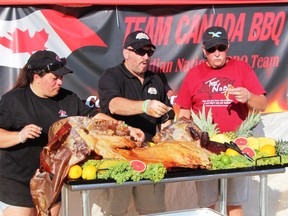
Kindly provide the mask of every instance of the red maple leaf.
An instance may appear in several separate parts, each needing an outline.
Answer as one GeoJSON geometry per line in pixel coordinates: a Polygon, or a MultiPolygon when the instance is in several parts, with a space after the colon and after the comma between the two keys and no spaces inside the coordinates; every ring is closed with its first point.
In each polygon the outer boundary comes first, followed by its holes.
{"type": "Polygon", "coordinates": [[[43,50],[46,49],[45,44],[47,42],[48,38],[48,34],[44,29],[39,32],[35,32],[34,36],[30,37],[28,29],[24,31],[23,31],[17,28],[16,28],[14,32],[12,33],[8,32],[8,33],[11,38],[12,39],[9,39],[5,37],[0,37],[0,44],[10,49],[15,53],[25,53],[27,52],[31,54],[35,51],[39,50],[43,50]]]}

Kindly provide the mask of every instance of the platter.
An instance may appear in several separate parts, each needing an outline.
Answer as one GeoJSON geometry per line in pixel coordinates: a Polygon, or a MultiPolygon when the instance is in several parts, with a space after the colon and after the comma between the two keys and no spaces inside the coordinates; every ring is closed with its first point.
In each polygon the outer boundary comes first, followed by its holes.
{"type": "MultiPolygon", "coordinates": [[[[229,169],[225,169],[211,170],[203,169],[197,168],[199,169],[183,168],[177,167],[169,169],[165,175],[164,179],[161,181],[175,178],[203,176],[209,176],[213,175],[218,176],[222,174],[232,174],[230,175],[237,174],[243,174],[255,171],[256,172],[266,171],[278,169],[288,167],[288,164],[277,164],[275,165],[265,165],[248,167],[229,169]]],[[[115,183],[116,183],[115,180],[111,179],[98,179],[90,180],[78,179],[74,180],[70,179],[66,179],[64,184],[71,185],[96,184],[115,183]]],[[[127,182],[132,182],[132,180],[128,180],[127,182]]]]}

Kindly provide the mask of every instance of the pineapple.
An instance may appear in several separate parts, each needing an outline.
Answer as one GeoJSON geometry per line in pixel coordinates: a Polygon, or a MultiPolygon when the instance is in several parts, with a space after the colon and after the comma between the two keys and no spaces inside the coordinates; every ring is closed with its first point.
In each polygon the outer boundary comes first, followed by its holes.
{"type": "Polygon", "coordinates": [[[238,137],[248,137],[253,136],[253,129],[259,124],[261,120],[260,115],[261,117],[261,112],[255,113],[254,110],[248,114],[247,118],[246,118],[235,132],[225,132],[224,134],[232,140],[233,140],[238,137]]]}
{"type": "Polygon", "coordinates": [[[238,137],[237,136],[235,132],[230,131],[228,132],[224,132],[223,134],[231,140],[233,141],[234,140],[238,137]]]}
{"type": "Polygon", "coordinates": [[[280,140],[276,141],[276,153],[279,155],[287,155],[288,153],[288,141],[283,140],[280,140]]]}
{"type": "Polygon", "coordinates": [[[201,130],[207,132],[209,135],[209,137],[212,137],[219,133],[219,129],[217,128],[217,124],[213,123],[212,113],[211,108],[209,110],[206,117],[205,107],[203,104],[202,108],[202,112],[200,111],[199,110],[199,115],[195,114],[192,109],[191,111],[191,115],[194,122],[201,130]]]}

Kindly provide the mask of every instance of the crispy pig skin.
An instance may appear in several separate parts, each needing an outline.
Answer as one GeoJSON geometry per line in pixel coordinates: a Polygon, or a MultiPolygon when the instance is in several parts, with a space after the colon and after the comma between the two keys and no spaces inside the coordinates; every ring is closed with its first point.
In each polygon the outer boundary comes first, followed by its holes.
{"type": "Polygon", "coordinates": [[[131,160],[135,159],[142,160],[146,163],[163,163],[166,168],[178,167],[193,168],[201,168],[208,169],[212,166],[208,156],[212,153],[204,148],[209,141],[207,136],[195,125],[193,121],[184,118],[177,121],[155,135],[153,140],[157,145],[150,147],[140,147],[134,141],[130,139],[128,127],[121,122],[110,121],[106,120],[97,120],[93,118],[75,116],[64,119],[54,123],[50,128],[48,133],[49,141],[41,153],[41,164],[30,182],[32,196],[37,209],[39,216],[49,216],[49,210],[56,200],[59,195],[65,179],[71,166],[84,161],[93,153],[99,158],[109,158],[131,160]]]}
{"type": "Polygon", "coordinates": [[[118,149],[119,153],[123,156],[128,160],[133,160],[137,159],[142,161],[146,163],[163,163],[167,169],[174,167],[193,168],[193,169],[198,168],[208,169],[212,167],[209,157],[212,153],[200,147],[198,141],[167,141],[150,147],[140,148],[136,148],[129,150],[118,149]]]}

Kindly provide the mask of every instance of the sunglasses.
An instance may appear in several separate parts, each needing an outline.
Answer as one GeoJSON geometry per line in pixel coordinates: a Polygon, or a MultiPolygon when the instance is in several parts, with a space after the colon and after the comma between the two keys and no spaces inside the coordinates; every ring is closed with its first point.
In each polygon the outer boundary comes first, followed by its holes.
{"type": "Polygon", "coordinates": [[[61,58],[60,61],[56,61],[52,62],[49,64],[43,67],[39,68],[34,68],[30,65],[28,65],[28,69],[29,69],[35,72],[40,73],[44,70],[49,71],[55,71],[65,66],[67,62],[66,59],[67,58],[61,58]]]}
{"type": "Polygon", "coordinates": [[[218,45],[220,46],[215,46],[208,49],[205,48],[206,51],[210,53],[213,53],[217,50],[221,52],[225,51],[227,48],[227,46],[225,45],[218,45]]]}
{"type": "Polygon", "coordinates": [[[47,69],[49,71],[55,71],[65,66],[66,64],[66,58],[61,58],[60,61],[55,61],[45,66],[47,67],[43,69],[47,69]]]}
{"type": "Polygon", "coordinates": [[[127,48],[127,50],[131,51],[137,54],[138,55],[143,56],[147,54],[150,58],[154,53],[154,51],[152,50],[148,50],[140,48],[138,49],[131,49],[127,48]]]}

